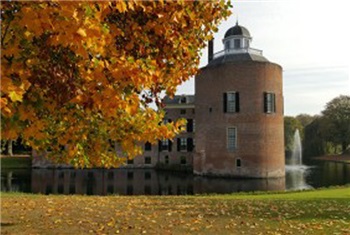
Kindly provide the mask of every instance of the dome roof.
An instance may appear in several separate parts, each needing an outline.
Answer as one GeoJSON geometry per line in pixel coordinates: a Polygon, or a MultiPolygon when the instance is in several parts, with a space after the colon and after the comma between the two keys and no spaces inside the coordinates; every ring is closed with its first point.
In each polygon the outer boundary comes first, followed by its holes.
{"type": "Polygon", "coordinates": [[[251,37],[249,32],[245,27],[238,25],[238,21],[235,26],[230,28],[230,30],[229,28],[225,34],[224,38],[226,38],[232,36],[237,36],[239,35],[247,37],[251,37]]]}

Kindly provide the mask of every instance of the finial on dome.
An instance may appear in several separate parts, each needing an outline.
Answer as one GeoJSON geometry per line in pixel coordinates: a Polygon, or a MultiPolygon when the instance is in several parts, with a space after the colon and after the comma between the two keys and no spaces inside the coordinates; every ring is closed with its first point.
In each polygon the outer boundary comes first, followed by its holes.
{"type": "Polygon", "coordinates": [[[236,26],[238,26],[238,16],[237,14],[236,22],[236,26]]]}

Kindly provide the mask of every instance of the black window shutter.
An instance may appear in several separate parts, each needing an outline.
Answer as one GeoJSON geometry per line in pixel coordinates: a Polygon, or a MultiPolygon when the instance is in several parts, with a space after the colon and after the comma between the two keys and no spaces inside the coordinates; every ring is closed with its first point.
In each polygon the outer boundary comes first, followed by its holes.
{"type": "Polygon", "coordinates": [[[180,150],[181,141],[180,138],[177,138],[177,151],[181,151],[180,150]]]}
{"type": "Polygon", "coordinates": [[[191,138],[187,138],[187,150],[188,152],[192,152],[193,148],[193,139],[191,138]]]}
{"type": "Polygon", "coordinates": [[[239,112],[240,110],[240,105],[239,92],[237,92],[235,93],[235,97],[236,101],[235,99],[236,103],[236,112],[239,112]]]}
{"type": "Polygon", "coordinates": [[[273,111],[275,114],[276,110],[276,101],[275,94],[273,94],[273,111]]]}
{"type": "Polygon", "coordinates": [[[223,93],[223,108],[225,114],[227,111],[227,93],[223,93]]]}
{"type": "Polygon", "coordinates": [[[267,94],[268,93],[264,92],[264,112],[267,113],[267,94]]]}
{"type": "Polygon", "coordinates": [[[162,142],[160,141],[158,141],[158,150],[161,151],[162,149],[162,142]]]}
{"type": "Polygon", "coordinates": [[[171,152],[172,150],[172,141],[169,140],[168,143],[168,151],[171,152]]]}
{"type": "Polygon", "coordinates": [[[193,132],[193,119],[187,119],[187,132],[193,132]]]}

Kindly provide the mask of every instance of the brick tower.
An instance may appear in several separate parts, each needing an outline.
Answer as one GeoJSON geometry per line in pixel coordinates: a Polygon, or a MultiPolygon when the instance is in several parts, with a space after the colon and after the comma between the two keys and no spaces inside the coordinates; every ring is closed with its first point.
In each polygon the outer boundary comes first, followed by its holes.
{"type": "Polygon", "coordinates": [[[209,62],[195,78],[195,111],[196,129],[195,138],[196,142],[193,166],[195,174],[255,178],[269,178],[285,176],[284,140],[282,78],[282,69],[280,65],[270,62],[262,55],[262,51],[250,47],[252,39],[248,30],[237,24],[227,31],[223,40],[224,50],[213,54],[213,42],[209,42],[209,62]]]}

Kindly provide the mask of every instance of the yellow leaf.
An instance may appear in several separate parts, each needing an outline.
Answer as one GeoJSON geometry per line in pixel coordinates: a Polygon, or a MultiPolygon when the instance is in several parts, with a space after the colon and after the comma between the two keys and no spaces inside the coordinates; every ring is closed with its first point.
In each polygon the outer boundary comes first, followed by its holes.
{"type": "Polygon", "coordinates": [[[119,1],[116,5],[116,9],[117,7],[118,11],[122,13],[126,11],[127,10],[127,6],[125,2],[124,1],[119,1]]]}
{"type": "Polygon", "coordinates": [[[129,114],[131,114],[132,110],[130,106],[126,106],[125,109],[125,111],[129,114]]]}
{"type": "Polygon", "coordinates": [[[23,96],[22,98],[22,94],[20,94],[14,91],[10,91],[9,94],[9,96],[12,102],[13,100],[13,102],[20,101],[21,103],[23,96]]]}
{"type": "Polygon", "coordinates": [[[77,34],[83,37],[86,37],[87,35],[84,29],[80,28],[77,30],[77,34]]]}
{"type": "Polygon", "coordinates": [[[24,33],[27,38],[32,34],[28,31],[27,31],[24,33]]]}

